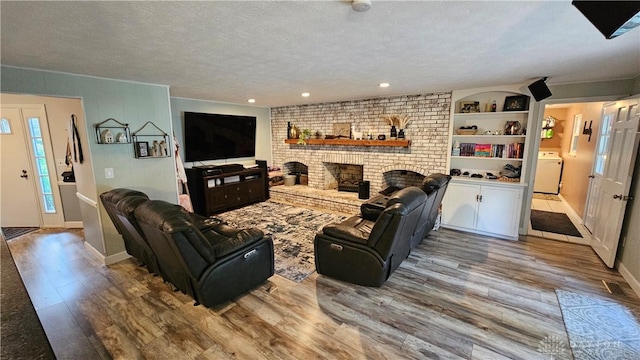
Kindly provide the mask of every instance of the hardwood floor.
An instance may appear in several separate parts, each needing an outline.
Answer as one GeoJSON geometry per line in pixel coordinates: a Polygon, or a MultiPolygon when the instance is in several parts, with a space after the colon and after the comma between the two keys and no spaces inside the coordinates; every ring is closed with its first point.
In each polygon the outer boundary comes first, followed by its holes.
{"type": "MultiPolygon", "coordinates": [[[[529,237],[516,242],[500,240],[442,229],[432,233],[409,257],[381,288],[361,287],[313,274],[299,284],[277,275],[250,293],[216,309],[195,306],[188,296],[171,290],[159,277],[152,276],[132,259],[104,267],[84,250],[81,230],[42,230],[8,242],[9,246],[58,359],[298,359],[321,358],[346,359],[549,359],[549,355],[541,352],[541,346],[548,338],[569,342],[554,289],[561,289],[602,297],[620,303],[640,315],[640,301],[617,271],[607,269],[588,246],[529,237]],[[601,283],[602,279],[619,283],[628,296],[609,295],[601,283]]],[[[566,345],[563,353],[554,355],[556,359],[572,359],[569,349],[566,345]]]]}

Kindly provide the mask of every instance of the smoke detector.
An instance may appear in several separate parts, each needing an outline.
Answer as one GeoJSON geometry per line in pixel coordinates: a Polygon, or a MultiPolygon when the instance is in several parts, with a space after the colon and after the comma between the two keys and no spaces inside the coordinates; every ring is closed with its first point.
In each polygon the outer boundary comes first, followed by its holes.
{"type": "Polygon", "coordinates": [[[371,5],[371,0],[353,0],[352,3],[352,9],[357,12],[364,12],[370,9],[372,4],[371,5]]]}

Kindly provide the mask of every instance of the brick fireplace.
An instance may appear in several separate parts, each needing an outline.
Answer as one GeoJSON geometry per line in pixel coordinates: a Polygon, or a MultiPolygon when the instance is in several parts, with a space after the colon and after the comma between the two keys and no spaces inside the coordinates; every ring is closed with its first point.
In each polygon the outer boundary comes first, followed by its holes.
{"type": "Polygon", "coordinates": [[[355,165],[362,169],[362,179],[371,182],[371,192],[375,193],[391,185],[409,186],[414,184],[428,174],[436,172],[445,172],[448,149],[447,145],[450,116],[451,92],[417,95],[317,104],[273,108],[271,112],[272,132],[273,164],[287,170],[284,164],[298,162],[308,166],[308,187],[317,190],[324,190],[332,188],[327,183],[337,182],[331,170],[337,165],[327,165],[332,164],[355,165]],[[409,115],[411,120],[405,131],[407,138],[412,141],[409,147],[309,145],[285,144],[288,121],[300,129],[311,129],[312,133],[319,132],[323,135],[332,134],[333,123],[351,123],[354,130],[366,133],[389,135],[390,126],[381,118],[385,114],[396,114],[409,115]]]}

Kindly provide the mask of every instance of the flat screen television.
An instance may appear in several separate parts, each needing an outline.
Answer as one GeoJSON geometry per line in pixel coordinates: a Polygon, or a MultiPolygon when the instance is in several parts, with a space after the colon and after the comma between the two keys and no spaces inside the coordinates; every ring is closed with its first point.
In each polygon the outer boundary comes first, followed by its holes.
{"type": "Polygon", "coordinates": [[[185,162],[191,162],[249,157],[255,157],[256,123],[256,117],[190,112],[184,112],[185,162]]]}

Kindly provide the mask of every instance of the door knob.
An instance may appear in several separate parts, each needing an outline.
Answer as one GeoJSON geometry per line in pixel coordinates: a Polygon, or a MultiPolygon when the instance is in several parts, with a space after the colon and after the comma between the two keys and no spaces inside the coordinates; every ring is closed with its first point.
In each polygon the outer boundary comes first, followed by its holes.
{"type": "Polygon", "coordinates": [[[592,179],[596,177],[593,175],[590,175],[587,177],[592,179]]]}
{"type": "Polygon", "coordinates": [[[614,195],[613,196],[614,199],[618,199],[622,200],[623,199],[623,195],[616,195],[618,194],[614,195]]]}
{"type": "Polygon", "coordinates": [[[26,170],[23,169],[22,172],[23,173],[19,176],[22,178],[28,179],[28,175],[26,170]]]}

